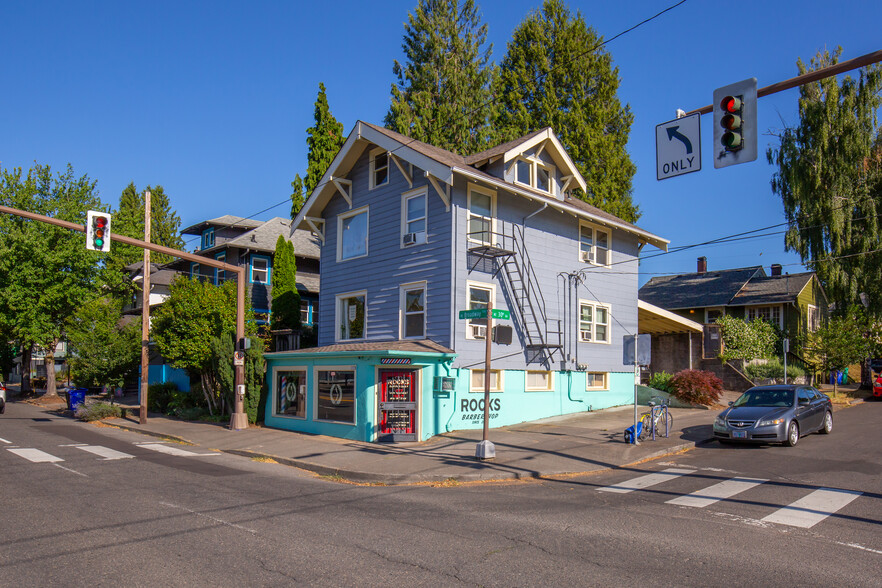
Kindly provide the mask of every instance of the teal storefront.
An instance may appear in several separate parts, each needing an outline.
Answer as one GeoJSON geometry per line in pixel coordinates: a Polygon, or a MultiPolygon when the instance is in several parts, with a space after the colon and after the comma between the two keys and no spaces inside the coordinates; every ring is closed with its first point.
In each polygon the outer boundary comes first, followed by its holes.
{"type": "MultiPolygon", "coordinates": [[[[452,367],[457,353],[427,340],[335,345],[318,348],[266,354],[269,397],[264,424],[274,428],[368,442],[381,441],[401,442],[422,441],[449,431],[482,428],[484,406],[483,371],[452,367]]],[[[591,374],[582,372],[502,370],[492,372],[489,414],[490,427],[500,427],[543,418],[616,406],[633,402],[634,372],[591,374]]]]}

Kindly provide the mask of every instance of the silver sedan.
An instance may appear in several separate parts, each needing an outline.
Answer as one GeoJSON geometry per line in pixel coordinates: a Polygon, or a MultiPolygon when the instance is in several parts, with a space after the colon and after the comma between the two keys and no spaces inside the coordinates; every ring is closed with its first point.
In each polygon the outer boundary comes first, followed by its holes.
{"type": "Polygon", "coordinates": [[[816,431],[829,434],[833,429],[832,404],[829,397],[810,386],[794,385],[755,386],[744,393],[716,418],[713,427],[715,438],[721,442],[783,443],[789,446],[795,446],[801,437],[816,431]]]}

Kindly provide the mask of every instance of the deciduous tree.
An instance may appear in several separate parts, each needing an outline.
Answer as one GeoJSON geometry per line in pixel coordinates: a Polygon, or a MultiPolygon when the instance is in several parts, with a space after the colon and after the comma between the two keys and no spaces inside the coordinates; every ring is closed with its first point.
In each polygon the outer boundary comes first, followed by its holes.
{"type": "Polygon", "coordinates": [[[602,39],[578,11],[574,16],[562,0],[545,0],[541,8],[530,14],[515,30],[499,69],[495,92],[499,107],[497,124],[501,140],[511,140],[543,127],[552,127],[588,184],[588,192],[575,194],[593,205],[630,222],[635,222],[640,216],[639,207],[632,202],[632,181],[636,168],[626,149],[633,117],[629,105],[622,105],[618,97],[619,74],[610,54],[600,47],[602,39]]]}
{"type": "Polygon", "coordinates": [[[137,371],[141,340],[140,321],[134,321],[121,325],[122,313],[122,302],[109,297],[103,297],[88,301],[78,309],[68,321],[66,327],[67,339],[69,343],[69,362],[74,382],[79,385],[94,387],[106,386],[114,387],[123,385],[125,377],[137,371]]]}

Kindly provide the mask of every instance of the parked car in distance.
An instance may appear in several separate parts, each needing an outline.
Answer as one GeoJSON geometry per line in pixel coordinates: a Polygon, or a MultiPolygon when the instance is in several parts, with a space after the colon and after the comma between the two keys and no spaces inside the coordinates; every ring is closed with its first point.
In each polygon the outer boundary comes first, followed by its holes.
{"type": "Polygon", "coordinates": [[[745,392],[716,418],[713,426],[714,437],[721,442],[783,443],[789,446],[795,446],[801,437],[816,431],[829,434],[833,429],[832,404],[829,397],[810,386],[796,385],[771,385],[753,387],[745,392]]]}
{"type": "Polygon", "coordinates": [[[5,412],[6,398],[6,388],[4,383],[0,380],[0,414],[3,414],[5,412]]]}

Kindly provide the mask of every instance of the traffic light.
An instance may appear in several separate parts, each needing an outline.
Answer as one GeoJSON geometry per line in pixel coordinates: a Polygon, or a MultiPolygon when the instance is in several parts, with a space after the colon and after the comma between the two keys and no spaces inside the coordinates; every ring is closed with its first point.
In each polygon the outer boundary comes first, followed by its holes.
{"type": "Polygon", "coordinates": [[[110,225],[111,217],[109,214],[98,211],[88,211],[87,215],[86,232],[86,245],[87,249],[105,252],[109,252],[110,248],[110,225]]]}
{"type": "Polygon", "coordinates": [[[751,78],[715,90],[713,94],[714,129],[714,167],[719,168],[757,160],[757,78],[751,78]]]}

